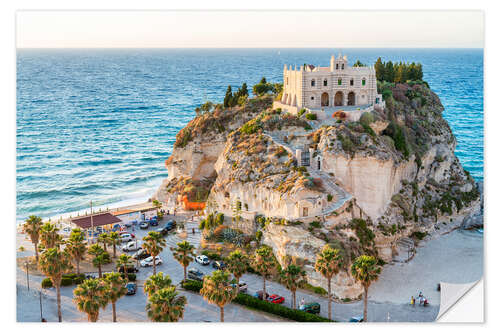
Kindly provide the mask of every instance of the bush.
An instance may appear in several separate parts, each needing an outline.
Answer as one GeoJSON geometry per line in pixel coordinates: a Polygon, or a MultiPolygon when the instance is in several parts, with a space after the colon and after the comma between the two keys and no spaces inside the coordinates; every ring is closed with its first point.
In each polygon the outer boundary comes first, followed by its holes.
{"type": "Polygon", "coordinates": [[[317,120],[317,118],[316,114],[312,113],[307,113],[305,116],[306,119],[311,120],[317,120]]]}
{"type": "MultiPolygon", "coordinates": [[[[128,280],[132,282],[136,281],[136,274],[134,273],[128,273],[128,280]]],[[[125,278],[125,274],[123,273],[121,274],[122,278],[125,278]]]]}
{"type": "Polygon", "coordinates": [[[333,200],[333,196],[330,194],[328,194],[327,197],[327,201],[330,202],[333,200]]]}
{"type": "Polygon", "coordinates": [[[222,259],[220,255],[214,252],[213,252],[206,250],[204,250],[200,253],[203,255],[207,256],[209,259],[214,260],[220,260],[222,259]]]}
{"type": "Polygon", "coordinates": [[[314,221],[310,223],[310,227],[311,226],[314,228],[320,228],[320,226],[321,226],[319,221],[314,221]]]}
{"type": "Polygon", "coordinates": [[[77,277],[76,273],[71,273],[67,274],[63,274],[62,277],[62,278],[66,278],[73,279],[77,277]]]}
{"type": "Polygon", "coordinates": [[[189,290],[191,291],[198,292],[202,289],[203,285],[203,282],[189,279],[186,279],[188,280],[182,282],[181,285],[185,290],[189,290]]]}
{"type": "Polygon", "coordinates": [[[267,312],[276,315],[289,319],[300,322],[327,322],[331,321],[326,318],[321,317],[317,315],[311,314],[303,311],[291,309],[282,305],[272,303],[253,297],[249,295],[240,293],[233,301],[235,303],[251,308],[267,312]]]}
{"type": "Polygon", "coordinates": [[[370,112],[364,112],[361,116],[359,120],[360,123],[364,125],[368,125],[374,122],[374,117],[372,113],[370,112]]]}
{"type": "Polygon", "coordinates": [[[61,286],[71,286],[73,283],[73,279],[67,277],[63,277],[61,280],[61,286]]]}
{"type": "Polygon", "coordinates": [[[258,243],[259,241],[259,244],[262,238],[262,234],[263,235],[261,230],[258,230],[255,235],[255,237],[258,243]]]}
{"type": "Polygon", "coordinates": [[[307,110],[304,108],[302,108],[298,113],[298,117],[301,117],[307,110]]]}
{"type": "Polygon", "coordinates": [[[328,292],[323,288],[318,286],[314,286],[308,283],[305,285],[305,289],[309,290],[317,294],[322,295],[327,295],[328,292]]]}
{"type": "Polygon", "coordinates": [[[41,283],[41,287],[47,289],[45,288],[49,288],[53,287],[53,284],[51,279],[49,278],[44,278],[41,283]]]}

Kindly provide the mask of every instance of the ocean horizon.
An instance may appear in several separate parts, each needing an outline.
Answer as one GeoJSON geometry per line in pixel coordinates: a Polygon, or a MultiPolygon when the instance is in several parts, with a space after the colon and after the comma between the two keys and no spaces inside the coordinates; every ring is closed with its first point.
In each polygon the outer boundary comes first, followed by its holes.
{"type": "Polygon", "coordinates": [[[194,109],[207,100],[222,102],[227,86],[239,87],[245,81],[250,88],[264,76],[268,81],[281,82],[283,65],[300,65],[306,63],[323,66],[329,63],[330,55],[341,52],[348,56],[349,65],[359,60],[366,65],[373,65],[379,56],[385,61],[421,62],[423,66],[424,79],[439,97],[445,108],[443,113],[458,141],[456,154],[464,167],[478,181],[483,181],[483,49],[364,49],[360,48],[328,49],[313,48],[309,49],[218,49],[195,48],[189,49],[17,49],[17,132],[16,187],[17,205],[16,222],[21,222],[30,215],[39,215],[45,218],[89,209],[90,200],[98,207],[112,207],[145,201],[153,194],[167,174],[164,162],[171,154],[176,135],[195,115],[194,109]]]}

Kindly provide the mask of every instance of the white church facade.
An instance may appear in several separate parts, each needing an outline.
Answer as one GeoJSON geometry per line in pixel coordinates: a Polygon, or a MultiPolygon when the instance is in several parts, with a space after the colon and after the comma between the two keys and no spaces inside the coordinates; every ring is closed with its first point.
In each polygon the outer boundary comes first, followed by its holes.
{"type": "Polygon", "coordinates": [[[285,65],[283,71],[283,91],[281,100],[274,103],[273,108],[281,108],[289,112],[294,113],[303,108],[310,110],[341,109],[354,109],[359,106],[364,108],[382,103],[382,96],[377,93],[377,82],[375,68],[371,66],[352,67],[348,65],[347,56],[340,55],[336,58],[332,55],[329,67],[316,67],[312,65],[304,65],[299,68],[285,65]]]}

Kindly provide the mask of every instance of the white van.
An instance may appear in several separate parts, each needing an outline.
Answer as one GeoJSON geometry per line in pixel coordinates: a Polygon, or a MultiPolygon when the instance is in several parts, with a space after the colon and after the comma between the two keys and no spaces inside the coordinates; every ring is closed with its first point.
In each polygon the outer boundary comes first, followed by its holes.
{"type": "Polygon", "coordinates": [[[141,242],[137,241],[130,241],[122,247],[122,251],[126,252],[130,251],[134,251],[138,250],[142,248],[141,246],[141,242]]]}

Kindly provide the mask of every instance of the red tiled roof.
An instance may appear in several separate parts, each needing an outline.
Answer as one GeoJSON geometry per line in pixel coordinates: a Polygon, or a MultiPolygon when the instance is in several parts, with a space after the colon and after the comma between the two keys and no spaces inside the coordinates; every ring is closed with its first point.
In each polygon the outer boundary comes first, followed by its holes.
{"type": "Polygon", "coordinates": [[[91,217],[89,216],[82,217],[78,218],[74,218],[72,219],[72,223],[76,224],[78,227],[83,228],[90,228],[93,223],[93,227],[117,223],[121,222],[121,220],[113,215],[109,213],[103,213],[101,214],[96,214],[92,216],[92,224],[91,221],[91,217]]]}

